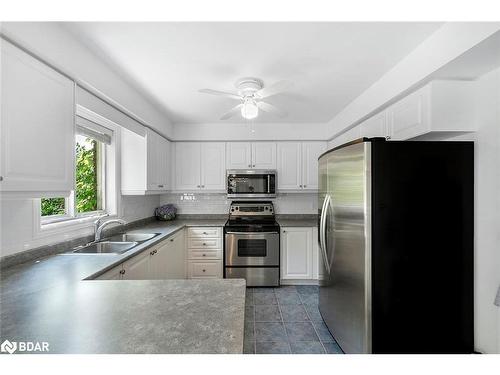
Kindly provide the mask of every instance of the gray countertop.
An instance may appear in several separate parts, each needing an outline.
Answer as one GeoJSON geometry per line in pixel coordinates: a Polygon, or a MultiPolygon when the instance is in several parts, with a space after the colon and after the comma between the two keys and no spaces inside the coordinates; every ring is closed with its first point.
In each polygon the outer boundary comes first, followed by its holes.
{"type": "Polygon", "coordinates": [[[171,280],[141,281],[81,280],[96,276],[165,239],[186,226],[222,226],[225,220],[177,220],[172,222],[154,222],[134,230],[138,232],[154,232],[162,234],[122,255],[102,254],[80,254],[62,253],[11,267],[2,271],[0,290],[0,308],[1,340],[24,340],[49,341],[51,352],[61,353],[242,353],[245,287],[245,280],[171,280]]]}
{"type": "Polygon", "coordinates": [[[281,227],[316,227],[318,223],[316,219],[282,219],[278,218],[277,220],[281,227]]]}

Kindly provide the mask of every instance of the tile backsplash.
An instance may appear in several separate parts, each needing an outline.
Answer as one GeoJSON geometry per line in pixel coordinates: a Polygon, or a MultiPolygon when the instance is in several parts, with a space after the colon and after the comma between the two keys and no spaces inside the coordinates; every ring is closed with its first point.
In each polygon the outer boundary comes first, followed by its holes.
{"type": "MultiPolygon", "coordinates": [[[[227,198],[225,193],[199,193],[189,194],[173,193],[160,196],[160,205],[171,203],[176,206],[179,214],[227,214],[229,210],[229,206],[232,200],[227,198]]],[[[277,214],[317,214],[317,193],[282,193],[272,200],[277,214]]]]}

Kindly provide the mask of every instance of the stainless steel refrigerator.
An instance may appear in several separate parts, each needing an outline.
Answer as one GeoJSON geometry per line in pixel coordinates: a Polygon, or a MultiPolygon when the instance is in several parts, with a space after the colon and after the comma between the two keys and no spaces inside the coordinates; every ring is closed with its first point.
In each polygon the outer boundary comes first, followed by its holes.
{"type": "Polygon", "coordinates": [[[345,353],[469,353],[473,351],[473,228],[474,174],[472,142],[422,142],[385,141],[381,138],[364,138],[327,151],[319,159],[319,245],[327,276],[320,287],[319,306],[321,314],[330,331],[345,353]]]}

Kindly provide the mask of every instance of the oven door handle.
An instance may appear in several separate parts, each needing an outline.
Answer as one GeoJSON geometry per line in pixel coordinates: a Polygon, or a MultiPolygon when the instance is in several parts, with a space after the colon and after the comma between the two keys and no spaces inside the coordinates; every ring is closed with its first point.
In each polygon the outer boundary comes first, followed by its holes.
{"type": "Polygon", "coordinates": [[[275,231],[277,232],[226,232],[226,234],[241,235],[257,235],[264,234],[262,235],[269,234],[279,234],[279,232],[275,231]]]}

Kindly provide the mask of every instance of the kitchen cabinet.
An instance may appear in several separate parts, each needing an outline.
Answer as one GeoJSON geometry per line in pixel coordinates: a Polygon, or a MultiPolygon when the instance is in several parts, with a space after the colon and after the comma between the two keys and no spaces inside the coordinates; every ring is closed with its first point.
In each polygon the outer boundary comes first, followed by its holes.
{"type": "Polygon", "coordinates": [[[397,102],[387,109],[387,114],[390,137],[393,140],[405,140],[431,133],[456,132],[471,132],[476,130],[475,117],[474,81],[437,80],[432,82],[397,102]]]}
{"type": "Polygon", "coordinates": [[[170,189],[171,159],[171,142],[149,129],[145,129],[145,135],[140,135],[122,127],[121,132],[121,189],[123,195],[132,195],[161,194],[170,189]]]}
{"type": "Polygon", "coordinates": [[[146,250],[124,262],[123,264],[122,279],[125,280],[147,280],[152,279],[151,269],[150,264],[150,260],[151,254],[154,250],[150,251],[146,250]]]}
{"type": "Polygon", "coordinates": [[[0,191],[5,194],[14,194],[32,198],[36,197],[69,196],[74,187],[75,90],[74,82],[8,42],[1,39],[1,77],[2,93],[1,97],[0,154],[0,191]]]}
{"type": "Polygon", "coordinates": [[[225,168],[226,152],[225,143],[221,142],[179,142],[175,144],[175,190],[184,191],[194,191],[198,190],[209,191],[225,191],[225,168]]]}
{"type": "Polygon", "coordinates": [[[309,142],[278,142],[277,146],[278,178],[278,191],[289,190],[301,190],[305,191],[318,189],[318,158],[326,149],[326,142],[313,141],[309,142]]]}
{"type": "Polygon", "coordinates": [[[192,227],[187,230],[188,273],[188,278],[192,279],[205,278],[222,278],[222,228],[218,227],[192,227]]]}
{"type": "Polygon", "coordinates": [[[150,261],[151,279],[182,279],[186,278],[186,257],[184,237],[184,231],[182,230],[169,238],[153,249],[150,261]]]}
{"type": "Polygon", "coordinates": [[[281,280],[314,280],[313,249],[313,227],[283,227],[281,230],[281,280]]]}
{"type": "Polygon", "coordinates": [[[228,142],[226,145],[227,169],[276,169],[276,142],[228,142]]]}

